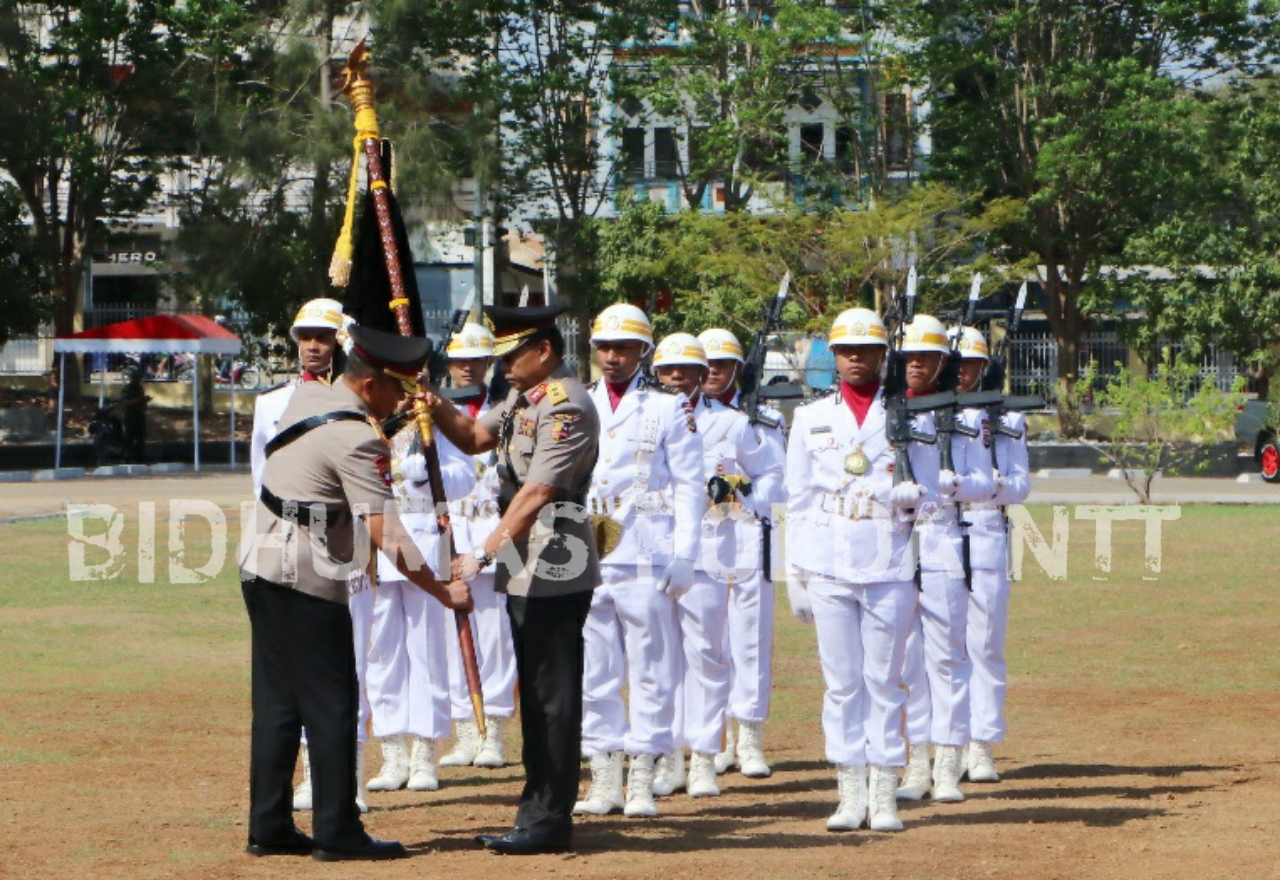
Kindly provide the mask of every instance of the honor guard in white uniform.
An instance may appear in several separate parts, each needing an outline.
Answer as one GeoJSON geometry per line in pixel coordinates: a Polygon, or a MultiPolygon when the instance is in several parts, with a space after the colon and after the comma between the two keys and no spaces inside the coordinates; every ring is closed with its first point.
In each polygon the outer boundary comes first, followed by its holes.
{"type": "Polygon", "coordinates": [[[683,787],[683,747],[693,749],[687,787],[691,797],[719,796],[714,759],[722,743],[729,689],[729,669],[725,635],[730,593],[742,582],[759,578],[763,561],[758,504],[764,505],[763,516],[768,517],[767,498],[775,496],[782,477],[782,462],[772,459],[759,442],[746,415],[701,392],[708,367],[702,344],[690,334],[676,333],[663,339],[654,352],[653,366],[659,382],[691,398],[702,443],[707,495],[712,506],[701,522],[701,548],[693,587],[677,599],[675,609],[683,666],[677,698],[675,729],[676,751],[662,759],[667,772],[659,772],[656,795],[683,787]]]}
{"type": "MultiPolygon", "coordinates": [[[[772,560],[777,558],[772,552],[776,539],[773,523],[782,519],[774,514],[785,505],[788,496],[782,479],[758,479],[753,483],[751,505],[759,519],[755,525],[761,550],[760,569],[735,581],[730,589],[724,653],[730,665],[730,685],[723,750],[715,756],[716,773],[723,773],[736,764],[746,777],[765,778],[772,774],[763,751],[763,724],[768,719],[772,686],[772,655],[775,600],[772,560]]],[[[707,354],[708,374],[702,393],[735,408],[741,400],[737,384],[745,362],[744,350],[733,332],[715,327],[700,334],[698,338],[707,354]]],[[[785,418],[776,410],[760,404],[760,412],[768,421],[750,422],[760,456],[764,456],[762,475],[783,474],[786,457],[785,418]]],[[[750,421],[753,413],[744,413],[750,421]]]]}
{"type": "MultiPolygon", "coordinates": [[[[377,585],[372,589],[370,623],[364,642],[367,646],[366,691],[372,714],[372,733],[380,739],[383,762],[378,774],[366,784],[369,791],[393,791],[405,787],[415,791],[435,791],[439,786],[436,758],[436,741],[449,735],[448,633],[455,630],[452,615],[402,576],[391,559],[379,552],[377,560],[377,585]]],[[[418,425],[411,417],[391,440],[391,471],[393,492],[402,522],[436,578],[449,578],[452,562],[440,535],[418,425]]],[[[433,430],[446,497],[466,497],[477,483],[471,460],[437,430],[433,430]]]]}
{"type": "Polygon", "coordinates": [[[691,403],[683,395],[672,393],[646,379],[640,365],[652,348],[652,330],[642,310],[622,303],[605,309],[593,324],[591,340],[603,377],[589,393],[601,420],[599,455],[588,496],[588,509],[596,529],[603,583],[594,593],[585,629],[583,751],[591,760],[592,784],[587,797],[574,806],[577,813],[605,814],[622,806],[626,816],[656,816],[653,789],[656,758],[673,751],[677,646],[673,602],[693,585],[701,522],[706,506],[701,443],[691,403]],[[624,804],[622,793],[622,753],[632,756],[624,804]],[[624,683],[628,686],[629,706],[623,700],[624,683]]]}
{"type": "MultiPolygon", "coordinates": [[[[1000,429],[988,423],[982,411],[982,441],[994,463],[994,495],[967,505],[966,514],[970,534],[972,581],[967,622],[967,647],[972,666],[970,682],[970,741],[966,763],[970,782],[996,782],[999,778],[993,762],[993,744],[1004,740],[1006,731],[1004,705],[1007,680],[1005,653],[1010,587],[1008,560],[1008,520],[1005,511],[1009,505],[1023,503],[1030,491],[1025,417],[1019,412],[1002,413],[1000,429]]],[[[962,392],[977,390],[989,359],[986,341],[978,330],[965,327],[957,345],[962,358],[959,388],[962,392]]]]}
{"type": "MultiPolygon", "coordinates": [[[[516,668],[506,595],[495,590],[495,571],[492,567],[481,570],[470,583],[475,607],[472,616],[486,720],[486,734],[482,741],[466,684],[456,626],[449,626],[449,680],[451,699],[451,715],[457,735],[452,750],[440,759],[443,766],[502,767],[506,762],[504,742],[506,724],[515,711],[516,668]]],[[[500,521],[498,503],[500,482],[496,449],[472,457],[477,478],[474,491],[465,497],[451,496],[450,513],[457,553],[470,554],[492,534],[500,521]]],[[[455,404],[475,420],[485,416],[496,403],[483,381],[494,359],[495,339],[486,327],[468,322],[450,341],[446,351],[454,389],[472,388],[477,393],[467,398],[452,397],[455,404]]]]}
{"type": "MultiPolygon", "coordinates": [[[[907,770],[897,795],[899,799],[918,800],[929,794],[937,802],[962,802],[959,784],[969,737],[969,691],[970,664],[964,640],[970,589],[965,568],[960,503],[989,498],[993,487],[989,454],[981,440],[981,416],[973,410],[956,413],[956,421],[973,435],[957,432],[950,437],[951,468],[943,468],[941,443],[948,442],[944,436],[921,449],[916,479],[928,492],[917,510],[915,526],[919,571],[919,601],[907,643],[903,677],[908,689],[906,708],[906,733],[909,745],[907,770]],[[929,758],[929,742],[936,750],[932,769],[929,758]]],[[[938,379],[952,349],[943,323],[930,315],[919,315],[905,328],[902,349],[907,359],[907,378],[913,397],[936,393],[938,379]]]]}
{"type": "MultiPolygon", "coordinates": [[[[255,497],[260,494],[268,444],[278,433],[280,421],[297,388],[303,383],[314,382],[329,384],[333,373],[333,362],[344,320],[342,303],[328,298],[310,300],[300,308],[291,327],[290,335],[298,346],[300,372],[296,378],[261,392],[255,400],[253,428],[251,437],[250,460],[255,497]]],[[[360,681],[360,711],[357,801],[362,810],[366,808],[363,781],[363,745],[365,741],[369,709],[363,686],[365,668],[363,652],[357,650],[357,671],[360,681]]],[[[367,631],[369,599],[365,592],[368,582],[361,572],[351,576],[349,609],[357,633],[367,631]]],[[[300,749],[301,779],[294,793],[293,804],[295,810],[311,810],[312,794],[309,753],[304,729],[300,749]]]]}
{"type": "MultiPolygon", "coordinates": [[[[827,758],[837,768],[839,806],[826,825],[832,831],[855,830],[868,821],[872,830],[901,831],[895,802],[896,770],[905,763],[905,744],[901,731],[903,699],[901,672],[905,641],[916,600],[910,542],[912,513],[923,495],[923,488],[895,473],[895,452],[887,436],[888,417],[879,378],[888,342],[886,328],[876,312],[861,308],[844,311],[835,320],[829,338],[841,382],[831,393],[797,408],[789,436],[786,475],[788,489],[786,559],[788,594],[793,614],[803,622],[815,622],[826,689],[822,714],[827,758]]],[[[930,415],[915,416],[915,429],[932,434],[930,415]]],[[[906,450],[911,464],[918,462],[919,443],[906,450]]]]}

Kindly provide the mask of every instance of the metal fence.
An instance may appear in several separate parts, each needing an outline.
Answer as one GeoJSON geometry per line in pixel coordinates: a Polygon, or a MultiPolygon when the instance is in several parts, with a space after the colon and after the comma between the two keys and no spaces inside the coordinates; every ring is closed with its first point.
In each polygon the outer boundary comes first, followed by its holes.
{"type": "MultiPolygon", "coordinates": [[[[1016,395],[1039,394],[1051,401],[1056,398],[1056,385],[1058,374],[1058,346],[1051,333],[1021,334],[1010,341],[1008,369],[1011,393],[1016,395]]],[[[1078,368],[1083,371],[1093,364],[1096,374],[1096,382],[1100,387],[1129,363],[1129,347],[1119,340],[1113,331],[1087,333],[1080,343],[1078,368]]]]}

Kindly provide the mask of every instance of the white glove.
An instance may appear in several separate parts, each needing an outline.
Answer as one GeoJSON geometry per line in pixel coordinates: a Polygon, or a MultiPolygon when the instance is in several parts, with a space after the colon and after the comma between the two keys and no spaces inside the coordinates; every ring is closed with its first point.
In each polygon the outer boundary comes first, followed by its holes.
{"type": "Polygon", "coordinates": [[[672,599],[678,599],[686,593],[694,585],[694,570],[691,562],[681,559],[674,559],[665,568],[656,585],[656,589],[661,593],[672,599]]]}
{"type": "Polygon", "coordinates": [[[814,619],[812,604],[801,575],[798,570],[789,570],[787,577],[787,585],[788,599],[793,616],[803,624],[809,625],[813,623],[814,619]]]}
{"type": "Polygon", "coordinates": [[[940,494],[946,497],[950,497],[955,494],[959,487],[962,479],[954,471],[948,470],[941,470],[939,474],[938,484],[940,494]]]}
{"type": "Polygon", "coordinates": [[[890,503],[897,510],[911,509],[917,506],[925,494],[925,489],[916,483],[912,482],[902,482],[892,487],[890,495],[890,503]]]}
{"type": "Polygon", "coordinates": [[[407,456],[402,460],[400,470],[404,479],[414,482],[423,482],[428,479],[425,455],[420,453],[407,456]]]}

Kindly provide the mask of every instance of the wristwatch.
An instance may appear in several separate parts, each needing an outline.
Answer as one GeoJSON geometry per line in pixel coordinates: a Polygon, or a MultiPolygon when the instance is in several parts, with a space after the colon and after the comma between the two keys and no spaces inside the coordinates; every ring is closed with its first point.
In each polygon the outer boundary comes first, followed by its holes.
{"type": "Polygon", "coordinates": [[[480,569],[484,569],[494,561],[494,555],[486,551],[482,544],[473,550],[472,554],[480,569]]]}

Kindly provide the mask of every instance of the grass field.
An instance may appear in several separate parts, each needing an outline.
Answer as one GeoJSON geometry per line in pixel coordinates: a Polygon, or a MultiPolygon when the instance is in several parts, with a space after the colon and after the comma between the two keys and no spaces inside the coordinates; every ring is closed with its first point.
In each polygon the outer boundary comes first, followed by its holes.
{"type": "MultiPolygon", "coordinates": [[[[1280,509],[1190,506],[1164,528],[1164,565],[1157,581],[1144,580],[1142,523],[1115,523],[1112,573],[1095,581],[1093,523],[1072,520],[1068,578],[1053,582],[1027,557],[1024,581],[1015,585],[1010,636],[1009,740],[997,754],[1006,779],[995,786],[968,786],[965,804],[904,807],[905,833],[829,835],[822,824],[835,803],[834,778],[823,761],[819,717],[821,686],[813,632],[793,621],[780,599],[773,713],[765,735],[776,774],[760,782],[727,775],[720,800],[663,799],[659,820],[592,819],[578,825],[578,854],[513,862],[476,851],[470,835],[509,826],[520,776],[518,765],[499,771],[445,770],[440,792],[373,795],[367,825],[375,835],[406,841],[416,858],[390,865],[322,866],[291,860],[254,860],[242,854],[247,806],[248,728],[248,628],[233,568],[204,584],[169,584],[164,522],[157,542],[156,583],[140,584],[132,552],[117,579],[69,582],[67,529],[64,520],[2,524],[3,574],[0,578],[0,642],[3,646],[4,698],[0,718],[0,799],[4,803],[0,877],[261,877],[272,876],[483,877],[497,871],[589,877],[881,876],[886,877],[1280,877],[1273,829],[1280,818],[1280,597],[1270,545],[1280,530],[1280,509]]],[[[188,561],[207,559],[208,528],[188,526],[188,561]]],[[[1049,509],[1032,508],[1032,516],[1047,535],[1049,509]]],[[[125,547],[137,546],[133,519],[124,528],[125,547]]]]}

